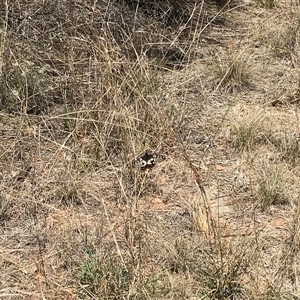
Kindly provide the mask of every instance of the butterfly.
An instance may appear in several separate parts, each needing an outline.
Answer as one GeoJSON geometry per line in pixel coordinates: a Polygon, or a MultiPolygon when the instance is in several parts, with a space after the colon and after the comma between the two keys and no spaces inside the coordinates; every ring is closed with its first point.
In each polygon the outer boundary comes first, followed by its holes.
{"type": "Polygon", "coordinates": [[[161,162],[165,160],[165,158],[163,155],[156,153],[151,153],[148,149],[145,154],[139,157],[134,163],[134,167],[140,168],[140,169],[144,170],[153,168],[158,162],[161,162]]]}

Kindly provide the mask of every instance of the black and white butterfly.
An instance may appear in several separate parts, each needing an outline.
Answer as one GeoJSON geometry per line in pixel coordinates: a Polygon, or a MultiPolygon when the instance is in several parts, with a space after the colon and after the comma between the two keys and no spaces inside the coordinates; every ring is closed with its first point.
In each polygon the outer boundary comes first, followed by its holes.
{"type": "Polygon", "coordinates": [[[144,170],[153,168],[156,164],[165,160],[165,158],[163,155],[156,153],[151,153],[151,151],[147,150],[145,154],[139,157],[134,163],[134,167],[140,168],[140,169],[144,170]]]}

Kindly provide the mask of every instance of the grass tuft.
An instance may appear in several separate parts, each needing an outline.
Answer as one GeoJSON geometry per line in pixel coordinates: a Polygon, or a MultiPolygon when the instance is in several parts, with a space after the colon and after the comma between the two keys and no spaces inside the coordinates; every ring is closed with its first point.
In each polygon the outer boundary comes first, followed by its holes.
{"type": "Polygon", "coordinates": [[[267,9],[271,9],[275,7],[276,1],[274,0],[255,0],[255,3],[259,6],[267,9]]]}
{"type": "Polygon", "coordinates": [[[289,163],[293,166],[295,166],[299,165],[300,159],[300,147],[299,136],[296,134],[285,134],[284,137],[277,142],[277,147],[280,152],[280,155],[283,160],[289,163]]]}
{"type": "Polygon", "coordinates": [[[212,69],[214,76],[214,80],[217,85],[216,89],[220,88],[227,91],[231,93],[249,89],[254,85],[252,80],[253,76],[253,69],[249,63],[250,59],[244,55],[247,55],[244,53],[242,53],[238,56],[234,56],[230,55],[227,61],[224,64],[223,62],[215,63],[212,69]]]}
{"type": "Polygon", "coordinates": [[[271,166],[262,170],[260,174],[260,178],[258,180],[258,189],[257,191],[258,195],[259,203],[262,209],[265,210],[269,208],[273,205],[285,205],[290,203],[288,193],[288,178],[289,176],[287,171],[283,168],[275,165],[276,166],[271,166]]]}
{"type": "Polygon", "coordinates": [[[254,114],[251,113],[245,116],[240,117],[234,120],[230,130],[232,138],[231,137],[232,142],[231,143],[233,147],[239,151],[244,150],[249,150],[262,139],[262,134],[263,130],[262,126],[264,118],[263,114],[258,112],[254,114]]]}
{"type": "Polygon", "coordinates": [[[282,58],[291,59],[294,63],[295,61],[294,56],[298,57],[299,45],[298,40],[299,42],[299,21],[295,24],[296,23],[290,24],[285,24],[285,26],[281,27],[279,27],[274,33],[273,31],[271,42],[271,50],[274,56],[278,58],[282,58]]]}
{"type": "Polygon", "coordinates": [[[127,294],[129,290],[130,280],[129,274],[127,270],[119,264],[117,260],[112,258],[112,257],[104,259],[103,261],[98,258],[97,254],[94,249],[88,247],[85,252],[87,257],[80,263],[78,275],[77,276],[79,281],[82,286],[82,299],[86,298],[83,295],[93,294],[95,296],[99,296],[104,297],[101,299],[119,299],[123,296],[127,294]]]}

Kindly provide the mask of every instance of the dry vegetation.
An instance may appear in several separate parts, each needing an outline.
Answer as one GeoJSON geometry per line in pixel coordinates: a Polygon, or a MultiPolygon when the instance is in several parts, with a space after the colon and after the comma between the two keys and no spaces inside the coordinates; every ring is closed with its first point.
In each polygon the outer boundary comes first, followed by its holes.
{"type": "Polygon", "coordinates": [[[298,110],[300,99],[300,46],[299,35],[300,13],[297,1],[251,0],[214,1],[154,0],[94,0],[0,0],[0,214],[1,236],[0,261],[0,299],[300,299],[300,211],[299,194],[300,168],[299,119],[298,110]],[[163,154],[166,160],[145,171],[133,167],[135,159],[148,149],[163,154]]]}

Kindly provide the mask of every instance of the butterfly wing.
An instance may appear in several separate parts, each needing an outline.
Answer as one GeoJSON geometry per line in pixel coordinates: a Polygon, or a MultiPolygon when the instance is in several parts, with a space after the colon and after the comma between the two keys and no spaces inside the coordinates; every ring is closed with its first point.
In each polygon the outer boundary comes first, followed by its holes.
{"type": "Polygon", "coordinates": [[[147,152],[142,156],[138,158],[135,162],[135,166],[140,168],[144,170],[147,169],[153,168],[156,164],[157,163],[162,161],[166,159],[165,158],[164,156],[157,153],[150,153],[149,151],[145,151],[147,152]]]}

